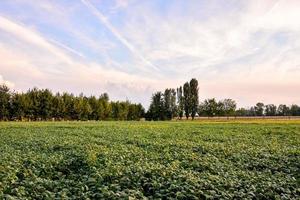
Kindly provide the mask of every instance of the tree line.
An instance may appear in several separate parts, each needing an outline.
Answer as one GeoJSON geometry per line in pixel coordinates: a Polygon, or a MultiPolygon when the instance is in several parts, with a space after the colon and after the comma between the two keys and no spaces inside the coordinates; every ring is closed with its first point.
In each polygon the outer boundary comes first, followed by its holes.
{"type": "Polygon", "coordinates": [[[48,89],[40,89],[36,88],[30,89],[25,93],[12,92],[6,85],[0,85],[0,120],[34,120],[32,121],[41,120],[139,120],[144,117],[145,111],[142,105],[129,102],[130,101],[110,101],[107,93],[103,93],[99,97],[91,96],[87,97],[82,94],[76,96],[67,92],[54,94],[48,89]]]}
{"type": "Polygon", "coordinates": [[[237,110],[236,111],[236,115],[239,116],[300,116],[300,106],[293,104],[289,106],[285,104],[281,104],[277,106],[273,104],[270,104],[264,105],[264,103],[258,102],[256,105],[251,107],[247,109],[245,108],[241,108],[237,110]]]}
{"type": "Polygon", "coordinates": [[[296,104],[289,106],[282,104],[278,106],[271,104],[264,105],[264,104],[260,102],[253,106],[249,108],[237,108],[237,104],[235,100],[229,99],[230,98],[217,101],[215,98],[210,98],[203,101],[199,103],[199,94],[198,81],[195,79],[191,79],[190,82],[186,82],[183,86],[176,88],[178,89],[168,88],[163,92],[158,91],[152,95],[151,100],[150,106],[148,110],[145,115],[147,120],[169,120],[175,118],[182,119],[184,116],[187,120],[190,116],[193,120],[197,116],[213,117],[216,116],[300,116],[300,107],[296,104]]]}
{"type": "Polygon", "coordinates": [[[151,98],[150,104],[147,113],[140,103],[136,104],[128,101],[110,101],[107,93],[103,93],[99,97],[93,96],[86,97],[82,94],[76,96],[67,92],[54,94],[48,89],[43,89],[33,88],[24,93],[12,92],[6,85],[0,85],[0,120],[139,120],[144,117],[147,120],[170,120],[174,118],[182,119],[184,117],[187,119],[191,118],[193,119],[197,116],[206,116],[210,117],[219,116],[300,116],[300,106],[295,104],[290,106],[283,104],[277,106],[273,104],[265,104],[260,102],[249,108],[237,108],[236,101],[229,99],[225,99],[217,101],[215,98],[206,99],[199,103],[199,90],[198,81],[194,78],[177,88],[166,88],[163,92],[159,91],[154,93],[151,98]]]}

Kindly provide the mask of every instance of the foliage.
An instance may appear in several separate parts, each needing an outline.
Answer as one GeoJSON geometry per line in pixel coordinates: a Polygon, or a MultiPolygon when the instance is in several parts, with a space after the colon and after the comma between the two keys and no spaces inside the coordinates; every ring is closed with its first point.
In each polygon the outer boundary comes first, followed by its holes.
{"type": "Polygon", "coordinates": [[[139,120],[143,118],[156,121],[161,120],[171,120],[177,117],[181,120],[184,115],[188,120],[189,116],[193,119],[197,116],[207,116],[211,117],[218,116],[300,116],[300,107],[295,104],[290,106],[283,104],[277,106],[273,104],[264,105],[261,101],[249,108],[237,108],[237,103],[233,100],[228,98],[218,101],[214,98],[206,99],[199,103],[199,94],[198,81],[194,78],[176,89],[170,88],[165,89],[164,92],[157,92],[152,95],[149,108],[146,114],[143,107],[140,103],[136,104],[128,101],[110,101],[107,93],[103,93],[99,97],[93,96],[87,97],[82,94],[78,96],[67,93],[56,93],[55,95],[48,89],[42,89],[34,88],[29,90],[25,93],[21,93],[11,92],[7,86],[3,85],[0,86],[0,121],[17,120],[39,121],[44,120],[79,120],[83,121],[92,120],[139,120]]]}
{"type": "Polygon", "coordinates": [[[264,112],[264,104],[260,102],[259,102],[255,105],[254,109],[255,111],[255,115],[258,116],[263,116],[264,112]]]}
{"type": "Polygon", "coordinates": [[[190,101],[191,101],[190,104],[191,115],[192,119],[194,119],[198,110],[199,100],[199,96],[198,92],[199,94],[198,82],[197,80],[193,78],[193,80],[192,78],[189,84],[190,86],[190,96],[191,94],[190,101]]]}
{"type": "Polygon", "coordinates": [[[265,114],[268,116],[275,116],[276,114],[277,107],[273,104],[269,104],[265,106],[265,114]]]}
{"type": "Polygon", "coordinates": [[[191,79],[191,81],[186,83],[182,86],[176,89],[168,88],[163,92],[157,92],[152,95],[151,102],[148,110],[146,114],[146,119],[155,121],[160,120],[170,120],[178,116],[181,120],[184,114],[187,119],[191,116],[193,120],[198,110],[199,101],[198,88],[198,81],[195,79],[191,79]]]}
{"type": "Polygon", "coordinates": [[[216,98],[211,98],[213,99],[207,99],[202,103],[200,104],[199,109],[198,111],[199,115],[212,116],[218,115],[218,113],[220,110],[220,105],[222,104],[218,104],[216,100],[214,99],[216,98]]]}
{"type": "Polygon", "coordinates": [[[98,98],[94,96],[87,97],[82,94],[75,96],[66,92],[62,94],[58,93],[53,95],[51,91],[47,89],[42,89],[34,88],[29,90],[25,93],[18,93],[10,92],[8,87],[4,85],[0,87],[0,120],[33,120],[37,121],[44,120],[80,120],[84,121],[89,120],[139,120],[144,117],[144,109],[141,104],[135,104],[128,101],[123,102],[119,101],[115,102],[109,100],[108,93],[101,94],[98,98]]]}
{"type": "Polygon", "coordinates": [[[187,119],[189,118],[191,111],[191,90],[189,82],[186,82],[183,86],[183,92],[184,108],[184,112],[187,119]]]}
{"type": "Polygon", "coordinates": [[[7,120],[9,117],[9,107],[10,95],[10,91],[8,87],[4,85],[0,85],[0,120],[7,120]]]}
{"type": "Polygon", "coordinates": [[[175,89],[171,89],[165,89],[164,96],[163,94],[163,99],[164,109],[163,107],[164,113],[164,118],[170,120],[174,118],[172,117],[175,117],[177,112],[176,109],[177,109],[176,102],[176,93],[175,89]]]}
{"type": "Polygon", "coordinates": [[[148,112],[147,110],[146,119],[148,120],[152,120],[156,121],[161,120],[165,120],[164,106],[164,102],[163,95],[161,92],[158,92],[154,93],[151,99],[151,103],[148,112]]]}
{"type": "Polygon", "coordinates": [[[53,123],[45,122],[30,122],[23,123],[1,122],[0,127],[0,199],[300,199],[300,149],[300,122],[286,123],[249,123],[245,124],[235,123],[168,122],[57,122],[53,123]]]}
{"type": "Polygon", "coordinates": [[[178,107],[177,105],[178,116],[181,120],[182,119],[184,110],[184,106],[183,91],[182,87],[181,85],[178,89],[177,87],[177,103],[178,107]]]}
{"type": "Polygon", "coordinates": [[[289,115],[290,111],[289,107],[286,105],[282,104],[281,103],[278,107],[277,111],[278,115],[282,116],[286,116],[289,115]]]}

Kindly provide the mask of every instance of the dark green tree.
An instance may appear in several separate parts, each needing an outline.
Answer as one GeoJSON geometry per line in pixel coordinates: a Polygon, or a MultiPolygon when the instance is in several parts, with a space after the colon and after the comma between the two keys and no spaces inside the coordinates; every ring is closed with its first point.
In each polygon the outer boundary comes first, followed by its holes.
{"type": "Polygon", "coordinates": [[[9,119],[10,111],[10,99],[11,93],[10,95],[10,90],[7,86],[3,84],[4,85],[0,85],[0,120],[7,120],[9,119]]]}
{"type": "Polygon", "coordinates": [[[52,112],[52,102],[53,96],[51,91],[47,89],[43,90],[39,90],[38,93],[39,106],[38,109],[39,116],[44,120],[45,120],[49,119],[52,115],[51,110],[52,112]]]}
{"type": "Polygon", "coordinates": [[[199,94],[198,81],[195,79],[191,79],[190,84],[189,82],[190,88],[190,106],[191,116],[193,120],[197,112],[199,104],[199,94]]]}
{"type": "Polygon", "coordinates": [[[80,120],[84,120],[82,121],[88,120],[91,112],[91,108],[88,102],[88,98],[84,96],[82,95],[84,94],[80,94],[80,96],[76,98],[75,97],[74,109],[76,114],[75,115],[75,119],[80,120]]]}
{"type": "Polygon", "coordinates": [[[288,106],[284,104],[280,104],[278,107],[277,111],[277,115],[282,116],[286,116],[290,115],[290,110],[288,106]]]}
{"type": "Polygon", "coordinates": [[[221,102],[223,102],[223,108],[225,117],[226,116],[231,116],[235,115],[235,113],[237,105],[235,101],[231,99],[225,99],[221,102]]]}
{"type": "Polygon", "coordinates": [[[56,120],[62,120],[64,118],[65,106],[62,96],[61,97],[60,93],[56,93],[56,94],[57,95],[53,96],[51,106],[52,106],[51,108],[51,112],[52,116],[50,116],[56,120]]]}
{"type": "Polygon", "coordinates": [[[100,120],[107,120],[112,117],[112,103],[109,102],[109,97],[107,93],[102,93],[104,94],[101,94],[98,100],[99,102],[99,108],[98,112],[100,117],[100,120]]]}
{"type": "Polygon", "coordinates": [[[149,120],[153,120],[157,121],[158,120],[165,120],[164,111],[164,107],[163,94],[161,92],[157,92],[152,95],[150,106],[148,112],[146,114],[146,119],[149,120]]]}
{"type": "Polygon", "coordinates": [[[164,118],[170,120],[176,115],[176,94],[175,89],[165,89],[165,91],[163,97],[163,101],[164,107],[163,105],[164,118]]]}
{"type": "Polygon", "coordinates": [[[256,117],[257,116],[263,116],[264,112],[264,104],[260,102],[258,102],[254,107],[256,117]]]}
{"type": "Polygon", "coordinates": [[[223,101],[218,101],[217,104],[217,106],[215,114],[217,116],[225,116],[225,106],[223,101]]]}
{"type": "Polygon", "coordinates": [[[29,104],[28,112],[26,113],[29,118],[29,119],[34,120],[40,119],[41,118],[40,109],[40,93],[39,89],[35,87],[36,88],[30,89],[29,89],[26,95],[27,95],[29,104]]]}
{"type": "Polygon", "coordinates": [[[265,106],[265,115],[268,116],[275,116],[277,111],[277,107],[273,104],[269,104],[265,106]]]}
{"type": "Polygon", "coordinates": [[[181,85],[178,89],[177,87],[177,97],[178,113],[179,118],[182,119],[184,111],[184,103],[183,90],[181,85]]]}
{"type": "Polygon", "coordinates": [[[236,110],[236,116],[247,116],[248,112],[248,110],[244,108],[240,108],[236,110]]]}
{"type": "Polygon", "coordinates": [[[92,96],[88,98],[88,101],[91,108],[91,110],[89,118],[91,120],[99,120],[100,118],[99,110],[101,113],[100,108],[100,103],[99,103],[97,98],[94,96],[92,96]]]}
{"type": "Polygon", "coordinates": [[[218,102],[214,99],[216,98],[211,98],[213,99],[208,99],[204,100],[204,102],[200,104],[199,109],[199,115],[209,116],[213,116],[217,115],[218,111],[218,102]]]}
{"type": "Polygon", "coordinates": [[[183,86],[183,91],[184,107],[184,112],[187,119],[189,118],[191,111],[191,91],[189,82],[186,82],[183,86]]]}
{"type": "Polygon", "coordinates": [[[130,104],[129,106],[127,120],[139,120],[144,117],[144,113],[145,113],[144,109],[141,104],[130,104]]]}
{"type": "Polygon", "coordinates": [[[290,114],[293,116],[300,116],[300,107],[297,105],[293,104],[292,106],[291,104],[290,110],[290,114]]]}
{"type": "Polygon", "coordinates": [[[28,99],[26,94],[20,93],[14,93],[11,98],[11,119],[14,120],[21,120],[21,121],[26,118],[26,113],[28,110],[28,106],[29,104],[28,99]]]}
{"type": "Polygon", "coordinates": [[[67,120],[73,120],[77,119],[78,116],[76,115],[75,106],[75,96],[73,94],[63,93],[62,97],[64,104],[64,109],[62,114],[64,119],[67,120]]]}

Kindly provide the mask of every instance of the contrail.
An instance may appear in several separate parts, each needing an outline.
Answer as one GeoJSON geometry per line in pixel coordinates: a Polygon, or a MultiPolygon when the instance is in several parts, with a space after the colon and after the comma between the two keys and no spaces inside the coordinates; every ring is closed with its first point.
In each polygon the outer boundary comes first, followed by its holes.
{"type": "Polygon", "coordinates": [[[91,11],[111,32],[120,42],[128,48],[131,52],[132,53],[138,57],[146,64],[156,70],[159,71],[159,69],[143,56],[136,50],[134,46],[127,41],[112,25],[102,13],[94,6],[87,0],[81,0],[84,5],[88,7],[91,11]]]}
{"type": "Polygon", "coordinates": [[[53,39],[48,39],[49,41],[62,48],[82,58],[86,58],[83,54],[68,46],[53,39]]]}

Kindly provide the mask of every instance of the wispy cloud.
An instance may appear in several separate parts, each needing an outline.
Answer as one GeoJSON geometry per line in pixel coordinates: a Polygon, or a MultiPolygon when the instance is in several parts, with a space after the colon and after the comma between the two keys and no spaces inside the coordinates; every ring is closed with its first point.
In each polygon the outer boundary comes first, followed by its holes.
{"type": "Polygon", "coordinates": [[[224,3],[217,1],[176,1],[171,4],[161,0],[146,1],[124,0],[102,1],[83,0],[75,2],[65,1],[27,1],[13,0],[0,2],[0,69],[1,81],[12,82],[16,89],[23,90],[33,86],[48,87],[54,90],[82,91],[88,94],[108,91],[113,98],[125,99],[126,97],[147,104],[153,91],[169,87],[175,87],[192,77],[198,78],[200,82],[200,97],[234,98],[242,105],[248,105],[260,101],[279,103],[284,102],[289,103],[300,102],[300,96],[292,90],[299,86],[300,67],[300,25],[297,21],[300,17],[299,9],[300,2],[296,0],[284,1],[228,1],[224,3]]]}
{"type": "MultiPolygon", "coordinates": [[[[102,13],[87,0],[81,0],[82,3],[89,8],[94,15],[105,25],[120,42],[128,48],[131,52],[132,53],[143,61],[146,65],[146,66],[150,67],[155,70],[159,71],[159,69],[143,56],[127,39],[123,37],[120,33],[108,20],[102,13]]],[[[148,69],[147,71],[149,71],[148,69]]]]}
{"type": "MultiPolygon", "coordinates": [[[[21,39],[27,42],[32,44],[43,48],[60,58],[69,63],[71,63],[72,62],[69,57],[67,57],[63,52],[62,54],[61,50],[52,44],[36,32],[32,30],[27,28],[23,25],[19,23],[14,22],[4,17],[0,16],[0,29],[12,34],[16,37],[21,39]]],[[[72,53],[75,51],[65,45],[63,45],[65,50],[67,50],[72,53]]],[[[58,44],[58,42],[55,43],[58,44]]],[[[62,46],[62,44],[59,45],[62,46]]]]}
{"type": "Polygon", "coordinates": [[[17,86],[15,90],[26,90],[34,86],[43,87],[49,87],[57,91],[69,91],[77,93],[84,91],[87,94],[92,94],[96,95],[105,91],[110,92],[113,99],[121,99],[125,100],[127,98],[137,102],[144,102],[148,101],[148,94],[159,88],[163,85],[173,85],[166,81],[158,82],[144,77],[140,77],[134,74],[129,74],[111,69],[109,65],[101,65],[87,60],[85,56],[71,48],[50,38],[44,38],[42,34],[20,23],[15,22],[4,17],[0,17],[0,32],[3,31],[8,34],[8,41],[1,40],[0,47],[0,57],[1,61],[0,66],[0,83],[4,83],[11,87],[17,86]],[[85,59],[77,59],[82,56],[85,59]],[[3,78],[4,74],[7,79],[3,78]]]}

